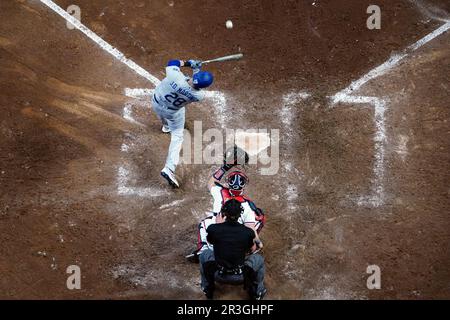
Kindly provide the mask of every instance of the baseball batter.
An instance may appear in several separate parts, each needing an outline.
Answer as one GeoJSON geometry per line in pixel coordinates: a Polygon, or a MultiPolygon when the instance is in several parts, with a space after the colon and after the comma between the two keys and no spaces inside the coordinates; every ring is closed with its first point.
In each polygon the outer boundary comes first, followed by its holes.
{"type": "Polygon", "coordinates": [[[161,176],[165,178],[172,187],[179,188],[179,183],[175,176],[175,171],[179,161],[179,157],[183,141],[183,132],[185,124],[185,106],[193,102],[201,101],[204,97],[205,93],[200,90],[209,86],[213,83],[213,75],[206,71],[201,71],[201,61],[193,60],[184,61],[182,60],[170,60],[167,65],[166,70],[166,76],[156,88],[152,100],[153,109],[162,123],[162,132],[171,134],[171,140],[165,166],[161,172],[161,176]],[[181,72],[180,67],[189,67],[193,69],[193,73],[192,80],[181,72]]]}

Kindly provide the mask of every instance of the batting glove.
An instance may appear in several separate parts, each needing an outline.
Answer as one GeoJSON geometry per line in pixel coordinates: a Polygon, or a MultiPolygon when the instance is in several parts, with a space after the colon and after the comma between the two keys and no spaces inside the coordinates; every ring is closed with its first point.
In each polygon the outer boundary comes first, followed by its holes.
{"type": "Polygon", "coordinates": [[[192,68],[193,69],[200,69],[202,65],[202,62],[198,60],[188,60],[187,62],[188,66],[192,68]]]}

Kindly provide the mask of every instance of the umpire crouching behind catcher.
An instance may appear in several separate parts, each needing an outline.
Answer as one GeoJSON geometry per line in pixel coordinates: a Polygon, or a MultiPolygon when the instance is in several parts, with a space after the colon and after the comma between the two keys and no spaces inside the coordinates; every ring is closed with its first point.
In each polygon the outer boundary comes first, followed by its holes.
{"type": "Polygon", "coordinates": [[[244,282],[244,287],[249,294],[251,299],[260,300],[263,298],[267,291],[264,285],[264,276],[265,270],[263,257],[259,254],[255,253],[247,255],[253,250],[258,248],[259,244],[254,230],[239,223],[238,220],[241,215],[242,210],[241,203],[234,199],[228,201],[224,204],[215,224],[210,225],[207,230],[207,239],[209,243],[213,245],[214,251],[210,249],[205,250],[199,255],[201,278],[201,286],[203,291],[208,299],[212,299],[215,287],[215,280],[228,283],[237,283],[244,282]]]}

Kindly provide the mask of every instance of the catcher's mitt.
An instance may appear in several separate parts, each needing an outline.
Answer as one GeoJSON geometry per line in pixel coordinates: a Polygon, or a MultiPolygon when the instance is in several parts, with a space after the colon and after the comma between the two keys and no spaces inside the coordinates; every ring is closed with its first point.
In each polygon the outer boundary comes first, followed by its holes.
{"type": "Polygon", "coordinates": [[[248,164],[249,160],[249,155],[242,149],[235,145],[234,147],[228,149],[224,154],[224,164],[227,165],[244,165],[248,164]]]}

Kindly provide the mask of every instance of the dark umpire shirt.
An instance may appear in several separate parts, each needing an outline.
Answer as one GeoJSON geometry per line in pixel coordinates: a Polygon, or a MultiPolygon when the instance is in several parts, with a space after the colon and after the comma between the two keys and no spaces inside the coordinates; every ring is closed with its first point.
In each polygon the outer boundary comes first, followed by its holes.
{"type": "Polygon", "coordinates": [[[255,237],[254,231],[244,225],[237,222],[225,221],[224,223],[214,224],[210,225],[207,229],[207,238],[208,242],[214,245],[214,253],[216,262],[221,266],[230,269],[244,265],[246,253],[250,250],[253,245],[253,240],[255,237]]]}

